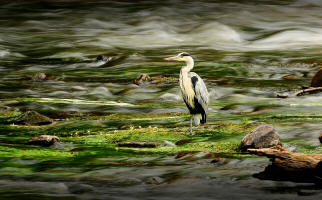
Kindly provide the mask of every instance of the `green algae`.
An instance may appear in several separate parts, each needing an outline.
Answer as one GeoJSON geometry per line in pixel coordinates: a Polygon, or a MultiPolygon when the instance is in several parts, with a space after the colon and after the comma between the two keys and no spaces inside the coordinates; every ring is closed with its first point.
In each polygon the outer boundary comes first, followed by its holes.
{"type": "MultiPolygon", "coordinates": [[[[167,155],[182,151],[197,151],[223,153],[224,152],[238,152],[238,147],[241,139],[250,129],[245,123],[217,122],[195,130],[195,135],[188,134],[185,127],[166,127],[148,126],[144,124],[144,121],[138,121],[142,124],[137,126],[130,125],[127,129],[123,130],[118,129],[112,125],[114,121],[124,121],[123,116],[115,116],[115,114],[103,120],[85,120],[79,121],[75,120],[70,122],[58,122],[54,125],[44,126],[40,127],[36,126],[15,126],[5,125],[0,128],[0,132],[7,135],[0,140],[8,144],[19,144],[23,146],[30,137],[35,135],[48,134],[59,136],[62,142],[67,143],[71,143],[75,146],[84,147],[89,147],[101,149],[98,153],[92,150],[81,152],[81,154],[87,154],[94,155],[99,154],[106,149],[113,150],[117,155],[121,151],[130,151],[134,153],[167,154],[167,155]],[[194,142],[180,146],[162,146],[151,149],[139,149],[118,147],[118,143],[130,141],[150,141],[163,143],[165,141],[174,143],[180,140],[186,139],[192,140],[194,142]]],[[[17,149],[13,145],[10,147],[4,147],[0,149],[3,153],[4,157],[10,156],[20,158],[24,157],[42,159],[42,157],[53,160],[56,156],[64,158],[69,157],[75,157],[74,153],[68,152],[61,152],[54,149],[43,149],[43,148],[23,150],[17,149]]],[[[151,116],[157,118],[170,118],[179,116],[182,122],[187,114],[170,114],[170,116],[166,115],[157,115],[151,116]]],[[[138,122],[134,118],[132,122],[138,122]]],[[[132,116],[138,117],[136,114],[132,116]]],[[[127,121],[131,121],[129,118],[127,121]]]]}
{"type": "Polygon", "coordinates": [[[59,151],[50,149],[42,148],[31,148],[27,147],[23,148],[0,146],[1,155],[2,159],[11,158],[18,158],[31,159],[35,159],[45,161],[43,160],[58,159],[67,159],[73,157],[75,153],[71,152],[59,151]]]}
{"type": "MultiPolygon", "coordinates": [[[[251,155],[244,154],[239,151],[240,141],[254,127],[253,122],[264,122],[272,124],[278,124],[290,122],[301,122],[320,123],[322,119],[321,114],[311,110],[297,109],[298,106],[312,106],[312,103],[300,102],[292,108],[292,101],[285,102],[278,99],[269,100],[265,99],[254,101],[244,101],[228,99],[224,99],[220,101],[213,101],[211,107],[221,109],[223,112],[209,113],[209,122],[205,125],[194,128],[195,135],[189,135],[189,115],[185,113],[162,113],[158,114],[142,113],[112,113],[96,112],[70,113],[58,110],[35,109],[42,114],[47,114],[56,119],[53,125],[37,126],[20,126],[3,123],[11,118],[22,113],[17,111],[7,112],[0,112],[0,142],[6,145],[0,148],[1,157],[7,160],[11,158],[32,159],[43,161],[62,160],[70,164],[107,156],[115,158],[121,156],[128,157],[150,155],[171,155],[181,152],[196,152],[215,153],[223,157],[238,158],[247,158],[251,155]],[[43,134],[59,136],[63,143],[72,145],[62,148],[37,148],[24,145],[30,137],[43,134]],[[174,143],[181,140],[188,140],[192,142],[179,146],[171,146],[161,145],[155,148],[133,148],[117,147],[120,142],[143,141],[148,141],[161,143],[168,142],[174,143]],[[234,105],[251,105],[255,108],[249,112],[230,112],[234,105]],[[72,151],[73,147],[83,149],[79,151],[72,151]]],[[[46,98],[15,98],[13,99],[1,99],[2,103],[17,101],[22,102],[37,102],[43,104],[75,104],[107,106],[108,102],[46,98]]],[[[298,152],[313,153],[321,153],[321,146],[307,144],[300,140],[281,140],[288,145],[296,147],[298,152]]],[[[171,103],[167,102],[157,103],[148,101],[141,104],[130,104],[123,102],[126,107],[162,107],[185,106],[178,103],[171,103]]],[[[16,164],[6,162],[2,167],[15,167],[16,164]]],[[[319,106],[318,102],[313,106],[319,106]]]]}

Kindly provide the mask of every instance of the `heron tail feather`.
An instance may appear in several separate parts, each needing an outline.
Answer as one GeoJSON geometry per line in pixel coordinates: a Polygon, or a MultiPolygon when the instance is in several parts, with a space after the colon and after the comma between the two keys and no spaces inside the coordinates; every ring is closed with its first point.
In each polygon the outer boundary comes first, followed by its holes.
{"type": "Polygon", "coordinates": [[[208,114],[204,113],[200,115],[202,116],[202,118],[200,122],[202,123],[200,124],[202,124],[206,123],[207,119],[207,115],[208,114]]]}

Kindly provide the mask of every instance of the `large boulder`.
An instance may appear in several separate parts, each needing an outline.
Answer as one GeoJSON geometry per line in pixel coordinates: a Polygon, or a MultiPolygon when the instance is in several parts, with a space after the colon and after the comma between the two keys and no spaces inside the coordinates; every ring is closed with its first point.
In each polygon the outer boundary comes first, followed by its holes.
{"type": "Polygon", "coordinates": [[[60,140],[57,136],[45,135],[39,135],[41,136],[36,136],[30,139],[27,143],[29,145],[34,145],[47,147],[51,146],[60,141],[60,140]]]}
{"type": "Polygon", "coordinates": [[[52,123],[54,121],[48,117],[38,113],[39,112],[33,111],[28,111],[18,116],[14,117],[11,120],[10,118],[10,123],[12,123],[20,125],[47,125],[52,123]]]}
{"type": "Polygon", "coordinates": [[[322,87],[322,69],[321,67],[318,71],[313,77],[311,81],[311,87],[322,87]]]}
{"type": "Polygon", "coordinates": [[[276,130],[271,126],[267,124],[263,123],[254,129],[243,138],[241,144],[241,151],[245,151],[249,148],[256,149],[273,147],[279,145],[281,145],[280,138],[276,130]]]}

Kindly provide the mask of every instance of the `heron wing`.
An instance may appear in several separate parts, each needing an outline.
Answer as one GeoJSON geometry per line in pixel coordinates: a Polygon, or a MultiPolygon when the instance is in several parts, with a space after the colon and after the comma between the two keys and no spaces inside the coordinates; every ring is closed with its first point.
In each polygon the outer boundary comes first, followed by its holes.
{"type": "Polygon", "coordinates": [[[199,75],[193,72],[190,72],[191,79],[193,86],[193,87],[195,94],[195,100],[197,100],[199,104],[200,104],[204,111],[207,116],[208,111],[209,97],[209,95],[206,86],[204,82],[199,75]]]}

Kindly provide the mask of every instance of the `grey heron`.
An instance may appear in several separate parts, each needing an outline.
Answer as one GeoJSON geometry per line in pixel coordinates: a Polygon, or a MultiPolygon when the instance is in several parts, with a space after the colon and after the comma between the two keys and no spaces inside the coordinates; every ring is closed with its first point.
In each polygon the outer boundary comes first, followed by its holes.
{"type": "Polygon", "coordinates": [[[183,61],[187,64],[181,68],[180,75],[180,86],[183,99],[186,105],[190,112],[190,134],[192,134],[192,122],[194,122],[194,125],[197,126],[201,123],[202,124],[206,123],[207,119],[208,112],[209,96],[206,86],[204,82],[199,75],[193,72],[189,72],[194,68],[194,61],[192,57],[187,53],[183,52],[174,57],[165,58],[165,60],[171,61],[172,60],[179,61],[183,61]]]}

